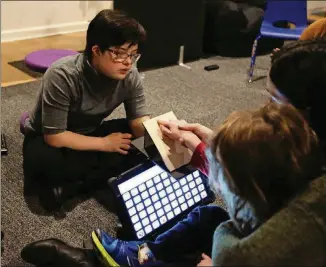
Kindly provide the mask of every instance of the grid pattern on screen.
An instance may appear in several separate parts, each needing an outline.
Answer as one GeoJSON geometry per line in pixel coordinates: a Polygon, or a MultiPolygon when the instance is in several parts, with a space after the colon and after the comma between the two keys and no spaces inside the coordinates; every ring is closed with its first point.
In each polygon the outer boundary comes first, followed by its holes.
{"type": "Polygon", "coordinates": [[[207,197],[207,192],[200,174],[198,170],[178,180],[174,178],[169,174],[163,170],[153,177],[149,177],[146,181],[130,189],[122,195],[129,215],[138,239],[142,238],[181,213],[207,197]]]}

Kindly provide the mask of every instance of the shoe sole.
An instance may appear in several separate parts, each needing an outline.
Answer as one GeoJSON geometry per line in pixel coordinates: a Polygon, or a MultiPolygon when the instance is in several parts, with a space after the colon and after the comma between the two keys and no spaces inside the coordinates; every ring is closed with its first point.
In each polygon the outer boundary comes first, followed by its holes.
{"type": "Polygon", "coordinates": [[[114,267],[118,267],[120,266],[110,255],[105,249],[98,238],[95,232],[93,231],[91,235],[93,243],[94,243],[94,247],[98,253],[99,253],[102,258],[102,262],[109,267],[113,266],[114,267]]]}

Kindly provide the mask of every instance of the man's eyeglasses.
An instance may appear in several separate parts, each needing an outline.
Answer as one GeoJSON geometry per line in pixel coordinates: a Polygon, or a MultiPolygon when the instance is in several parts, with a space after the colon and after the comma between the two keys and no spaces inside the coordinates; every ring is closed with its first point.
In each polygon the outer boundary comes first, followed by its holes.
{"type": "Polygon", "coordinates": [[[124,62],[128,57],[130,57],[132,62],[133,63],[137,62],[139,59],[141,55],[142,54],[131,54],[123,52],[118,52],[111,49],[106,49],[109,51],[113,54],[113,60],[120,63],[124,62]]]}

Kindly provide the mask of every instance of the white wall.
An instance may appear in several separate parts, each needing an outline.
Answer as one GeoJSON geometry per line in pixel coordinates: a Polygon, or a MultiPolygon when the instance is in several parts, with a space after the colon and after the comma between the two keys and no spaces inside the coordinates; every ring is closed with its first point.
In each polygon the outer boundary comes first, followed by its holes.
{"type": "MultiPolygon", "coordinates": [[[[90,1],[1,1],[1,42],[13,41],[15,40],[28,39],[45,36],[86,30],[88,23],[87,21],[92,19],[100,10],[108,8],[113,8],[113,0],[109,1],[100,1],[92,0],[90,1]]],[[[311,9],[319,7],[326,7],[326,1],[308,1],[308,9],[311,9]]],[[[133,2],[137,0],[129,0],[133,2]]],[[[162,1],[160,0],[152,0],[155,1],[162,1]]]]}
{"type": "Polygon", "coordinates": [[[87,29],[88,21],[92,19],[100,10],[113,7],[113,1],[1,1],[1,42],[33,38],[78,31],[83,31],[87,29]]]}
{"type": "Polygon", "coordinates": [[[321,7],[326,8],[326,1],[309,1],[311,0],[307,1],[307,6],[308,10],[316,8],[320,8],[321,7]]]}

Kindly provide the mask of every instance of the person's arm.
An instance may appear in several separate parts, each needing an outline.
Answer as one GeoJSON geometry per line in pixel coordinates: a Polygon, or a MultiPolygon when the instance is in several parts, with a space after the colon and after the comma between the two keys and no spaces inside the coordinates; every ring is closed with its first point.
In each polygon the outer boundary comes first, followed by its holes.
{"type": "Polygon", "coordinates": [[[102,138],[96,137],[90,137],[79,134],[69,131],[66,131],[55,134],[45,134],[44,137],[45,142],[49,145],[53,147],[59,148],[64,147],[70,148],[76,150],[95,150],[100,151],[104,147],[102,138]]]}
{"type": "MultiPolygon", "coordinates": [[[[197,267],[219,266],[221,266],[216,264],[216,260],[211,259],[216,257],[220,258],[223,257],[223,252],[228,250],[228,248],[235,246],[239,243],[240,239],[240,235],[234,226],[232,220],[228,220],[220,224],[215,231],[213,241],[212,254],[212,258],[206,255],[203,252],[202,256],[202,260],[198,263],[197,267]]],[[[243,266],[240,263],[239,266],[243,266]]]]}
{"type": "Polygon", "coordinates": [[[220,224],[215,231],[213,238],[212,257],[213,265],[216,266],[221,266],[221,262],[228,264],[228,260],[226,260],[228,256],[227,254],[233,249],[233,250],[238,246],[241,239],[239,237],[237,233],[238,233],[232,221],[230,220],[220,224]]]}
{"type": "Polygon", "coordinates": [[[43,76],[42,83],[42,129],[44,137],[44,141],[49,145],[56,148],[65,147],[77,150],[92,150],[112,152],[117,152],[125,154],[129,147],[130,140],[130,135],[122,134],[117,133],[103,138],[97,137],[90,137],[68,131],[67,130],[67,123],[70,104],[72,100],[71,89],[75,86],[72,80],[60,69],[51,69],[43,76]]]}
{"type": "Polygon", "coordinates": [[[50,69],[45,74],[42,79],[42,129],[44,136],[44,141],[49,145],[57,148],[64,147],[79,150],[98,150],[101,146],[101,139],[99,138],[83,136],[69,131],[67,131],[67,126],[68,114],[72,97],[70,92],[72,87],[75,86],[73,80],[69,78],[63,70],[59,69],[50,69]]]}
{"type": "Polygon", "coordinates": [[[128,93],[124,102],[125,109],[127,118],[134,137],[136,138],[139,137],[144,136],[144,131],[145,131],[144,127],[142,123],[146,120],[150,119],[150,115],[147,110],[145,100],[145,96],[142,81],[137,69],[133,68],[130,74],[127,78],[126,85],[128,88],[128,93]]]}
{"type": "Polygon", "coordinates": [[[96,151],[109,152],[117,152],[124,155],[128,154],[128,149],[129,151],[131,140],[130,142],[131,135],[127,133],[113,133],[107,136],[103,137],[92,137],[86,136],[69,131],[65,131],[57,134],[49,135],[45,135],[44,138],[45,142],[49,145],[57,148],[64,147],[70,148],[74,150],[96,151]]]}
{"type": "Polygon", "coordinates": [[[208,164],[205,152],[206,146],[207,145],[203,142],[201,142],[196,148],[193,153],[190,163],[192,166],[196,168],[201,170],[205,175],[208,175],[208,164]]]}
{"type": "Polygon", "coordinates": [[[321,259],[321,255],[326,255],[326,248],[324,239],[319,228],[309,212],[305,212],[304,207],[297,207],[293,209],[285,208],[275,215],[251,234],[244,238],[240,239],[234,227],[230,226],[230,222],[221,224],[216,230],[214,235],[212,253],[213,266],[309,266],[320,266],[312,261],[321,262],[325,259],[321,259]]]}
{"type": "Polygon", "coordinates": [[[208,144],[213,135],[213,131],[207,127],[198,123],[184,123],[180,125],[179,124],[179,129],[192,132],[197,136],[206,144],[208,144]]]}
{"type": "Polygon", "coordinates": [[[143,125],[143,121],[144,122],[150,119],[150,116],[145,116],[129,121],[129,124],[133,135],[136,139],[137,138],[145,135],[144,134],[145,129],[143,125]]]}

